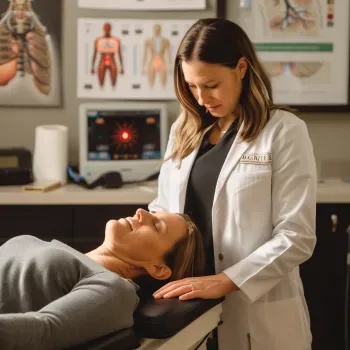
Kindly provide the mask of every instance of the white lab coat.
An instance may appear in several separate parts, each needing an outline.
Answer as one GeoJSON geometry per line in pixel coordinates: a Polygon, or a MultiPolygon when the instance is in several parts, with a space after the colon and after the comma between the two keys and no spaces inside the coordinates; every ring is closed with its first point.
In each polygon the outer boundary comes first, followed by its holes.
{"type": "MultiPolygon", "coordinates": [[[[212,216],[216,273],[224,272],[241,290],[226,296],[222,318],[223,323],[219,328],[219,350],[303,350],[311,348],[311,337],[309,317],[299,273],[299,265],[311,256],[315,245],[316,190],[317,186],[315,164],[312,145],[304,122],[291,113],[277,109],[256,141],[243,143],[237,136],[224,163],[218,178],[213,203],[212,216]]],[[[176,167],[178,163],[176,158],[163,163],[159,179],[158,197],[148,206],[150,210],[158,211],[163,210],[182,213],[184,209],[187,184],[191,168],[198,149],[184,159],[180,169],[176,167]]],[[[170,132],[169,141],[165,157],[171,152],[176,122],[170,132]]]]}

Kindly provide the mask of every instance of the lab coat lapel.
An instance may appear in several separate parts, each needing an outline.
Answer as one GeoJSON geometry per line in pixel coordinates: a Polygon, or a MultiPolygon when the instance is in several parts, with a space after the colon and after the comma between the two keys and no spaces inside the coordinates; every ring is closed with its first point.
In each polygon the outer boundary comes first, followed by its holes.
{"type": "Polygon", "coordinates": [[[243,128],[243,122],[232,145],[223,165],[218,178],[216,187],[214,195],[213,206],[214,206],[219,194],[225,183],[228,177],[239,161],[242,156],[251,144],[251,142],[247,142],[240,140],[239,136],[243,128]]]}
{"type": "Polygon", "coordinates": [[[198,146],[194,151],[185,158],[182,161],[181,166],[179,170],[179,199],[178,208],[180,213],[183,213],[184,209],[186,194],[187,186],[192,166],[199,150],[198,146]]]}

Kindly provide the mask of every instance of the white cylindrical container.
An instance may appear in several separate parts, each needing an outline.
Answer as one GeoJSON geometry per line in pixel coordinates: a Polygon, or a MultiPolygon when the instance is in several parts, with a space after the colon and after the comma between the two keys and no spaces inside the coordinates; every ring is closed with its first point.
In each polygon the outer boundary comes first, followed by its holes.
{"type": "Polygon", "coordinates": [[[68,151],[68,127],[63,125],[41,125],[36,127],[35,132],[35,143],[33,161],[33,173],[35,181],[45,181],[49,180],[56,181],[60,181],[62,185],[67,184],[68,151]]]}

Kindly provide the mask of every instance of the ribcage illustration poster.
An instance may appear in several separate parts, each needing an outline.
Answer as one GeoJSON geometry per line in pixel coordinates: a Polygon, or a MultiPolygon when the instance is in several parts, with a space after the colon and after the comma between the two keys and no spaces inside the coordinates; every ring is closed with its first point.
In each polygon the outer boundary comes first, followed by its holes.
{"type": "Polygon", "coordinates": [[[175,99],[173,77],[173,66],[178,47],[185,33],[195,21],[191,20],[139,20],[79,18],[78,23],[78,60],[77,64],[78,80],[78,97],[83,98],[118,99],[175,99]]]}
{"type": "Polygon", "coordinates": [[[14,106],[60,106],[61,101],[60,90],[61,81],[60,77],[61,1],[34,0],[0,0],[0,7],[0,104],[14,106]]]}
{"type": "Polygon", "coordinates": [[[329,0],[257,0],[250,9],[241,14],[240,23],[252,40],[268,74],[271,78],[275,102],[283,104],[296,105],[344,105],[348,104],[349,50],[349,1],[329,0]]]}
{"type": "Polygon", "coordinates": [[[173,10],[196,9],[205,9],[206,5],[206,0],[141,0],[100,0],[78,0],[78,7],[95,8],[105,8],[123,10],[173,10]]]}

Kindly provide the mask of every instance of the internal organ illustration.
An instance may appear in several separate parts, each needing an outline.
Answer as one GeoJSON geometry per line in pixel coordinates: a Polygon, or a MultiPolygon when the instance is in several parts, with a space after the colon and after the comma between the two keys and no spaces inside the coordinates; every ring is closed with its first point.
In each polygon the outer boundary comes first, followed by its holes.
{"type": "Polygon", "coordinates": [[[168,67],[171,63],[171,59],[170,46],[169,40],[161,36],[161,26],[158,24],[154,24],[154,35],[151,39],[146,40],[144,50],[143,61],[142,65],[143,67],[143,74],[148,73],[148,79],[151,89],[154,85],[157,73],[159,75],[160,81],[163,87],[165,87],[167,83],[167,75],[168,67]]]}
{"type": "Polygon", "coordinates": [[[322,68],[323,64],[322,62],[263,62],[269,76],[273,78],[273,77],[277,77],[283,74],[291,74],[296,77],[302,78],[306,78],[310,77],[316,73],[322,68]]]}
{"type": "Polygon", "coordinates": [[[23,77],[27,74],[32,74],[34,83],[38,91],[43,94],[49,95],[51,88],[51,59],[48,44],[46,37],[47,33],[47,29],[41,23],[31,6],[31,0],[10,0],[10,5],[8,10],[0,21],[0,85],[5,87],[16,75],[23,77]]]}
{"type": "Polygon", "coordinates": [[[121,67],[120,68],[120,73],[123,74],[124,73],[123,66],[123,59],[122,57],[120,40],[116,37],[111,36],[112,27],[110,23],[105,23],[103,28],[104,32],[104,36],[99,38],[95,40],[95,46],[92,63],[92,68],[91,73],[95,75],[95,62],[98,54],[100,54],[100,60],[98,66],[98,77],[101,88],[104,86],[105,80],[106,72],[109,71],[111,78],[112,86],[115,87],[117,80],[118,69],[115,57],[116,52],[118,55],[121,67]]]}
{"type": "Polygon", "coordinates": [[[269,19],[269,27],[273,33],[286,34],[291,34],[295,33],[298,34],[303,33],[309,35],[317,35],[318,31],[318,15],[316,7],[316,0],[265,0],[266,7],[269,19]]]}

